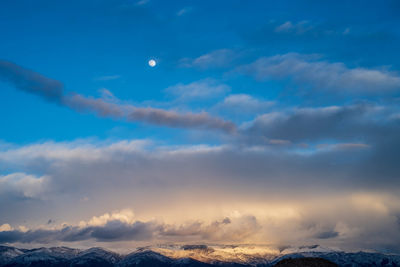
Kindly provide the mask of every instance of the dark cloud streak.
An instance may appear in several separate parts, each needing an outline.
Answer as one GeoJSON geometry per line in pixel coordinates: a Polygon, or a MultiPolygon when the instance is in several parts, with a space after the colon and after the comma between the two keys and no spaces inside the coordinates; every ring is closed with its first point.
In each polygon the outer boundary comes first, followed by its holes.
{"type": "Polygon", "coordinates": [[[137,107],[130,105],[124,105],[117,103],[107,101],[101,98],[94,98],[86,97],[76,93],[65,95],[63,93],[63,86],[61,82],[50,79],[40,74],[7,61],[0,61],[0,79],[9,82],[19,89],[42,97],[47,100],[58,103],[73,109],[79,112],[92,112],[101,117],[110,117],[116,119],[125,119],[128,121],[139,121],[162,126],[181,128],[188,128],[218,130],[229,133],[235,132],[236,127],[232,122],[211,116],[205,112],[196,114],[192,113],[180,113],[173,111],[148,107],[137,107]]]}
{"type": "Polygon", "coordinates": [[[15,64],[11,62],[0,60],[0,80],[10,83],[20,90],[34,94],[38,95],[49,101],[60,102],[63,96],[63,84],[59,81],[48,78],[38,73],[22,67],[15,64]]]}

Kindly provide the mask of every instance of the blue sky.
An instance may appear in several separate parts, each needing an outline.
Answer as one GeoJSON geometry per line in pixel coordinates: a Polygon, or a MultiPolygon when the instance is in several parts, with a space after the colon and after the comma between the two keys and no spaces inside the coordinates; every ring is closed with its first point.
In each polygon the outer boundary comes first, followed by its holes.
{"type": "MultiPolygon", "coordinates": [[[[287,87],[286,81],[260,83],[249,78],[225,74],[231,69],[260,57],[294,52],[305,54],[321,54],[323,58],[332,62],[341,62],[349,67],[398,69],[398,54],[393,52],[399,46],[398,19],[395,14],[399,7],[394,1],[385,1],[377,6],[376,1],[335,1],[328,4],[317,1],[285,1],[279,2],[255,1],[250,5],[241,1],[219,2],[174,1],[170,3],[151,1],[138,4],[133,1],[73,1],[66,3],[55,3],[51,1],[26,2],[4,1],[2,11],[2,41],[0,45],[3,58],[63,82],[67,91],[74,91],[85,95],[96,96],[99,89],[106,88],[115,94],[118,98],[140,104],[146,101],[167,102],[172,100],[164,92],[165,88],[181,83],[188,83],[210,77],[229,85],[232,93],[248,94],[268,100],[273,100],[280,96],[279,105],[309,105],[340,104],[350,101],[346,98],[333,100],[329,97],[299,99],[291,94],[288,96],[281,92],[287,87]],[[212,66],[202,69],[180,67],[181,58],[195,58],[219,49],[232,49],[235,60],[223,68],[212,66]],[[154,70],[146,66],[148,58],[158,58],[159,64],[154,70]],[[288,22],[294,28],[277,32],[276,28],[288,22]],[[119,78],[102,81],[102,76],[113,76],[119,78]]],[[[93,136],[110,137],[118,128],[131,137],[144,137],[156,130],[146,126],[102,119],[94,116],[77,114],[62,107],[43,102],[39,99],[9,88],[1,91],[3,99],[9,99],[0,106],[7,114],[3,123],[8,125],[2,133],[2,139],[9,142],[26,142],[49,138],[57,140],[65,140],[93,136]]],[[[157,138],[164,138],[162,132],[157,138]]]]}
{"type": "Polygon", "coordinates": [[[184,242],[195,236],[202,242],[267,242],[278,245],[295,242],[324,244],[354,249],[378,249],[398,252],[400,207],[396,204],[400,187],[397,166],[400,126],[400,55],[397,51],[400,46],[400,4],[396,1],[159,1],[155,0],[77,1],[5,1],[0,3],[0,114],[0,187],[0,214],[0,243],[68,243],[71,237],[60,236],[57,231],[70,224],[71,236],[82,242],[128,245],[120,242],[162,242],[170,238],[169,233],[182,231],[173,241],[184,242]],[[126,240],[119,237],[79,236],[79,229],[87,227],[108,227],[113,220],[121,223],[124,231],[133,231],[138,219],[148,227],[143,235],[126,240]],[[199,209],[207,211],[201,226],[188,237],[187,221],[203,220],[195,213],[199,209]],[[24,229],[43,229],[49,232],[41,239],[32,239],[24,229]],[[221,221],[227,216],[233,220],[227,227],[221,221]],[[155,68],[148,65],[149,59],[157,60],[155,68]],[[212,220],[221,228],[211,230],[212,220]],[[327,203],[324,208],[314,203],[327,203]],[[363,224],[366,217],[372,223],[363,224]],[[46,225],[49,220],[57,224],[46,225]]]}

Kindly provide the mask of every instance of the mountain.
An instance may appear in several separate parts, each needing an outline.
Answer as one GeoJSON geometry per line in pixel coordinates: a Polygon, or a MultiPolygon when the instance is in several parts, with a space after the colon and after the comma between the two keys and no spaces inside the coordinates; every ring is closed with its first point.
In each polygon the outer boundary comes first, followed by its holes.
{"type": "Polygon", "coordinates": [[[299,253],[295,253],[284,255],[271,262],[272,266],[273,265],[285,259],[292,258],[290,259],[303,258],[322,258],[335,263],[340,266],[348,267],[375,266],[388,266],[395,267],[400,266],[400,255],[389,255],[377,253],[357,252],[358,253],[335,252],[301,252],[299,253]]]}
{"type": "Polygon", "coordinates": [[[317,246],[293,248],[289,247],[277,252],[271,252],[265,253],[252,247],[248,250],[239,246],[226,247],[216,246],[210,247],[203,245],[188,245],[184,246],[168,246],[160,248],[145,248],[139,249],[127,255],[121,255],[111,251],[100,248],[91,248],[87,250],[82,250],[63,247],[24,249],[6,246],[0,246],[0,267],[12,267],[33,266],[50,267],[57,266],[61,267],[80,266],[117,267],[184,267],[188,266],[195,267],[209,267],[213,266],[226,267],[270,267],[275,266],[279,267],[292,266],[296,267],[311,266],[328,266],[356,267],[363,266],[385,266],[390,267],[400,266],[400,256],[377,253],[360,252],[352,253],[328,249],[317,246]]]}
{"type": "Polygon", "coordinates": [[[307,258],[292,258],[284,259],[280,261],[275,265],[273,266],[280,267],[337,267],[338,265],[327,260],[322,258],[309,258],[305,257],[307,258]]]}

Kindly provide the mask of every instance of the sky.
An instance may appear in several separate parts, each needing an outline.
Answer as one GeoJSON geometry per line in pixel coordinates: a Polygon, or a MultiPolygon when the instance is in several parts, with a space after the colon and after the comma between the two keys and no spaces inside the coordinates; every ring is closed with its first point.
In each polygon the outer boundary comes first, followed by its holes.
{"type": "Polygon", "coordinates": [[[280,246],[317,244],[348,250],[374,250],[400,253],[400,137],[400,22],[398,1],[312,1],[222,1],[101,0],[91,1],[5,0],[0,3],[0,221],[0,243],[24,247],[47,246],[129,248],[158,243],[253,244],[280,246]],[[149,60],[155,60],[156,66],[149,66],[149,60]]]}

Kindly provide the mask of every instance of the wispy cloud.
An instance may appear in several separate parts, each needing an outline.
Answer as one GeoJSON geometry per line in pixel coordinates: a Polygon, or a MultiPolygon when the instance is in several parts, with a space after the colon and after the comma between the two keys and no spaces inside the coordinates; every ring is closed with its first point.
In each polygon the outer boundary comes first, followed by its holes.
{"type": "Polygon", "coordinates": [[[106,81],[119,79],[122,76],[120,75],[108,75],[104,76],[100,76],[95,78],[96,81],[106,81]]]}
{"type": "Polygon", "coordinates": [[[177,16],[181,16],[185,15],[193,10],[193,8],[191,7],[185,7],[181,9],[177,12],[177,16]]]}
{"type": "Polygon", "coordinates": [[[223,101],[217,104],[217,108],[241,113],[255,113],[264,111],[270,108],[274,105],[274,101],[267,101],[258,99],[250,95],[246,94],[232,94],[225,97],[223,101]]]}
{"type": "Polygon", "coordinates": [[[219,97],[229,92],[231,88],[225,84],[219,83],[215,80],[211,79],[204,79],[202,80],[196,81],[188,84],[184,84],[180,83],[176,85],[169,87],[165,90],[168,94],[175,96],[179,101],[189,101],[204,100],[219,97]]]}
{"type": "Polygon", "coordinates": [[[136,5],[140,6],[148,4],[150,1],[151,0],[140,0],[136,2],[136,5]]]}
{"type": "Polygon", "coordinates": [[[290,22],[292,21],[288,21],[280,25],[275,28],[275,32],[281,33],[284,32],[292,32],[296,34],[303,34],[314,29],[314,27],[307,21],[302,21],[295,23],[290,22]]]}
{"type": "Polygon", "coordinates": [[[382,94],[400,90],[400,76],[396,73],[383,70],[360,68],[349,68],[342,63],[331,63],[327,61],[318,60],[316,56],[310,55],[304,55],[293,53],[289,54],[279,55],[261,58],[254,62],[245,66],[239,67],[239,71],[253,76],[260,80],[269,79],[291,79],[297,83],[311,87],[317,90],[328,90],[345,93],[367,93],[382,94]]]}
{"type": "Polygon", "coordinates": [[[237,56],[233,50],[229,49],[219,49],[206,54],[204,54],[196,58],[183,58],[180,63],[182,67],[193,67],[203,69],[215,68],[224,67],[228,66],[237,56]]]}
{"type": "Polygon", "coordinates": [[[118,119],[125,119],[132,122],[138,121],[163,126],[178,128],[185,128],[219,130],[229,133],[235,132],[236,128],[235,123],[212,116],[205,112],[199,113],[180,113],[175,111],[149,107],[138,107],[131,105],[121,104],[108,102],[101,98],[88,98],[78,94],[74,94],[65,98],[64,104],[80,112],[93,112],[99,116],[104,117],[108,117],[118,119]]]}

